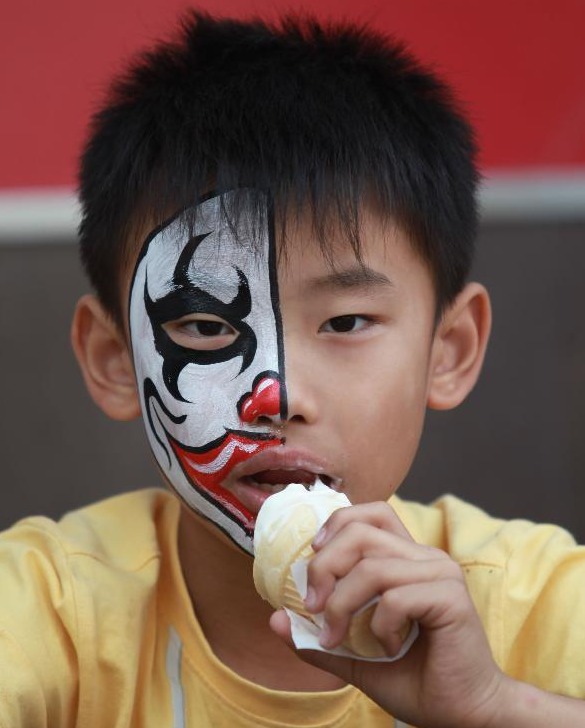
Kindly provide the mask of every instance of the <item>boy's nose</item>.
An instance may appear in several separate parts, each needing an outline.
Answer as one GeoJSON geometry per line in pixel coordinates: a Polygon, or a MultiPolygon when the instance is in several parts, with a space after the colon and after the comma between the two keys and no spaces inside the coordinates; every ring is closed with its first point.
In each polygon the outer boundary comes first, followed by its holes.
{"type": "Polygon", "coordinates": [[[252,392],[244,396],[240,402],[239,407],[240,418],[244,423],[251,424],[261,418],[266,418],[272,420],[276,418],[280,418],[281,410],[281,385],[278,379],[270,374],[262,376],[253,387],[252,392]]]}
{"type": "Polygon", "coordinates": [[[285,348],[286,354],[286,408],[286,414],[285,419],[288,424],[313,424],[318,420],[322,398],[321,395],[324,389],[328,389],[330,385],[330,371],[314,354],[309,346],[298,343],[297,337],[291,335],[285,348]]]}

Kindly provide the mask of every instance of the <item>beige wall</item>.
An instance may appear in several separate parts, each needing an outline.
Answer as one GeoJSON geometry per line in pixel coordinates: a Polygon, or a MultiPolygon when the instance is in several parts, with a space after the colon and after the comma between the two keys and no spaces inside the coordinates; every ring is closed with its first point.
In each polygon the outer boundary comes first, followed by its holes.
{"type": "MultiPolygon", "coordinates": [[[[584,223],[487,224],[481,234],[476,276],[491,288],[496,325],[482,381],[467,403],[452,413],[430,413],[420,455],[402,492],[403,496],[426,500],[446,491],[453,491],[501,516],[523,516],[562,523],[585,541],[585,451],[583,441],[585,411],[585,227],[584,223]]],[[[0,452],[2,467],[2,494],[0,498],[0,528],[28,513],[57,514],[109,494],[159,482],[143,439],[141,424],[111,423],[93,407],[86,394],[68,345],[69,318],[75,299],[86,287],[78,265],[75,246],[55,243],[38,246],[0,245],[0,452]]]]}

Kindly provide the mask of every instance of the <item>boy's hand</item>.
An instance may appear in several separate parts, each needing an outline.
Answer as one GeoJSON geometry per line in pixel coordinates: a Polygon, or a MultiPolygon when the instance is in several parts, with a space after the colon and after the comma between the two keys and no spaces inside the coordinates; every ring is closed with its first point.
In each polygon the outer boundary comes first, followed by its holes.
{"type": "MultiPolygon", "coordinates": [[[[372,630],[389,655],[398,653],[405,625],[411,620],[419,622],[420,635],[405,657],[393,663],[376,663],[339,657],[315,651],[298,651],[301,658],[336,675],[355,685],[391,714],[402,720],[419,726],[484,727],[496,723],[509,682],[494,662],[481,622],[468,593],[460,567],[443,552],[414,542],[390,506],[384,503],[370,503],[341,509],[332,515],[314,542],[315,556],[309,565],[307,607],[313,613],[324,612],[327,626],[321,642],[324,647],[335,647],[343,641],[352,614],[374,596],[380,597],[371,622],[372,630]]],[[[273,630],[290,641],[288,620],[284,612],[276,612],[271,621],[273,630]]]]}

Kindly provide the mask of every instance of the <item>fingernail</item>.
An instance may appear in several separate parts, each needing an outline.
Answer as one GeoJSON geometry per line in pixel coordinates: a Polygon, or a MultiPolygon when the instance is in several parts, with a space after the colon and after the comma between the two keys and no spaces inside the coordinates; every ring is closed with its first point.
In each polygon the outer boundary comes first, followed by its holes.
{"type": "Polygon", "coordinates": [[[305,605],[309,611],[315,606],[316,600],[316,593],[313,587],[309,586],[307,590],[306,596],[304,601],[305,605]]]}
{"type": "Polygon", "coordinates": [[[313,540],[312,545],[317,547],[321,545],[324,541],[326,536],[326,528],[323,526],[317,533],[313,540]]]}

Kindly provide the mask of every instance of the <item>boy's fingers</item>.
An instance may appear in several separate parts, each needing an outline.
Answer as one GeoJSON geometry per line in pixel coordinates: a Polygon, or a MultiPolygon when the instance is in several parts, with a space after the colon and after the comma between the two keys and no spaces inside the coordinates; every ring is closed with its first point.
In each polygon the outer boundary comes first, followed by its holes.
{"type": "Polygon", "coordinates": [[[451,648],[456,634],[460,634],[464,643],[468,638],[469,633],[466,627],[477,622],[477,617],[469,598],[464,584],[458,580],[445,579],[439,582],[430,582],[407,585],[385,592],[382,596],[374,612],[370,625],[373,633],[386,649],[391,649],[394,642],[394,636],[405,620],[417,621],[423,629],[438,635],[441,630],[447,630],[451,648]]]}
{"type": "Polygon", "coordinates": [[[280,609],[273,613],[270,618],[269,623],[272,630],[292,648],[294,649],[294,644],[292,640],[290,620],[284,609],[280,609]]]}
{"type": "MultiPolygon", "coordinates": [[[[352,615],[375,597],[402,586],[421,583],[463,580],[460,567],[448,559],[423,561],[409,561],[402,559],[384,559],[371,558],[363,560],[346,576],[338,581],[333,592],[325,603],[324,616],[329,629],[330,638],[329,645],[336,646],[342,642],[347,632],[352,615]]],[[[410,615],[397,611],[387,615],[387,627],[389,633],[399,633],[410,615]]]]}
{"type": "Polygon", "coordinates": [[[310,612],[318,612],[323,610],[325,603],[332,593],[338,580],[343,578],[362,561],[368,559],[391,559],[396,558],[412,561],[421,561],[446,560],[445,552],[417,544],[394,533],[382,530],[367,523],[351,520],[328,541],[327,547],[318,551],[308,564],[308,584],[310,588],[311,600],[306,604],[310,612]]]}
{"type": "Polygon", "coordinates": [[[405,539],[413,541],[412,537],[392,507],[387,502],[372,502],[339,509],[332,514],[318,534],[313,543],[315,550],[321,549],[330,539],[350,522],[357,521],[368,524],[376,528],[391,532],[405,539]]]}

